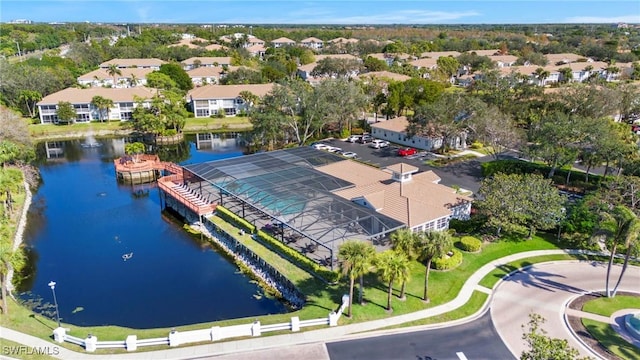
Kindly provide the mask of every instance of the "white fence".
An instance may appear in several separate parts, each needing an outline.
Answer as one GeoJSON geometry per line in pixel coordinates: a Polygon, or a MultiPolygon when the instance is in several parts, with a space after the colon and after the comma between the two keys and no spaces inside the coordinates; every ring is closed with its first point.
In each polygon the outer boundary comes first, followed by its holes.
{"type": "Polygon", "coordinates": [[[98,341],[97,337],[90,334],[84,339],[65,334],[69,330],[61,327],[54,329],[54,340],[59,343],[68,342],[84,347],[87,352],[92,352],[97,349],[114,348],[123,348],[133,352],[139,347],[159,345],[167,345],[171,347],[187,344],[221,340],[240,337],[258,337],[264,332],[291,330],[289,331],[296,332],[305,327],[328,325],[329,326],[337,326],[340,317],[348,304],[348,295],[343,295],[342,304],[337,312],[332,312],[325,318],[301,320],[297,317],[292,317],[290,322],[285,323],[262,325],[258,320],[253,323],[222,327],[215,326],[208,329],[203,329],[180,332],[173,329],[166,338],[138,339],[136,335],[129,335],[126,340],[118,341],[98,341]]]}

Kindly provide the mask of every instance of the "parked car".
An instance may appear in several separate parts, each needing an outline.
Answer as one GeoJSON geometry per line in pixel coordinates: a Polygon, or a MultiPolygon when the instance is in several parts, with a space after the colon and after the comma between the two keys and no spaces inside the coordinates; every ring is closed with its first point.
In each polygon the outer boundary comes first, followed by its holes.
{"type": "Polygon", "coordinates": [[[370,136],[372,135],[365,134],[361,136],[358,142],[365,144],[370,142],[374,139],[370,136]]]}
{"type": "Polygon", "coordinates": [[[342,151],[340,154],[345,157],[348,158],[357,158],[357,154],[354,152],[346,151],[342,151]]]}
{"type": "Polygon", "coordinates": [[[321,143],[315,143],[310,146],[314,148],[314,149],[323,150],[327,150],[329,146],[329,145],[321,143]]]}
{"type": "Polygon", "coordinates": [[[351,135],[345,140],[348,142],[354,143],[359,141],[361,137],[361,135],[351,135]]]}
{"type": "Polygon", "coordinates": [[[331,153],[337,153],[342,152],[342,149],[338,147],[330,146],[328,146],[325,150],[331,153]]]}
{"type": "Polygon", "coordinates": [[[382,140],[378,139],[374,139],[369,145],[370,147],[378,149],[386,147],[388,147],[390,142],[382,140]]]}
{"type": "Polygon", "coordinates": [[[413,148],[400,148],[398,151],[398,155],[401,156],[408,156],[417,154],[417,150],[413,148]]]}

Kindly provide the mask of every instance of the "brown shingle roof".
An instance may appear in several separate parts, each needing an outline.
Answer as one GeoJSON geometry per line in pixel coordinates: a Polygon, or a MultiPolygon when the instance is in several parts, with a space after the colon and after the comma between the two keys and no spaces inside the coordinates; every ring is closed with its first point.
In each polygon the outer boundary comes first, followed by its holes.
{"type": "MultiPolygon", "coordinates": [[[[205,67],[203,66],[186,71],[190,77],[207,76],[219,76],[225,70],[221,67],[205,67]]],[[[228,66],[228,72],[237,70],[240,67],[232,66],[228,66]]]]}
{"type": "MultiPolygon", "coordinates": [[[[133,75],[139,79],[145,78],[147,74],[155,70],[148,68],[123,68],[125,69],[120,69],[121,75],[116,74],[116,78],[129,78],[133,75]]],[[[85,74],[78,77],[78,80],[94,80],[96,76],[100,80],[113,79],[113,76],[109,75],[105,69],[100,68],[85,74]]]]}
{"type": "Polygon", "coordinates": [[[260,97],[265,95],[271,91],[276,84],[270,83],[268,84],[254,84],[232,85],[209,85],[197,88],[189,91],[188,97],[194,100],[203,99],[208,99],[237,98],[242,91],[248,91],[255,95],[260,97]]]}
{"type": "Polygon", "coordinates": [[[379,71],[375,72],[370,72],[362,74],[361,73],[358,77],[362,79],[367,77],[372,78],[386,78],[397,81],[405,81],[411,79],[411,77],[403,74],[400,74],[388,71],[379,71]]]}
{"type": "Polygon", "coordinates": [[[402,174],[409,173],[413,173],[418,171],[419,170],[417,167],[404,163],[398,163],[387,167],[385,168],[391,171],[402,174]]]}
{"type": "Polygon", "coordinates": [[[272,43],[296,43],[295,41],[285,37],[281,37],[276,39],[275,39],[270,42],[272,43]]]}
{"type": "Polygon", "coordinates": [[[546,54],[545,56],[549,62],[549,65],[554,65],[559,62],[575,62],[579,60],[580,59],[584,59],[585,57],[577,54],[569,53],[563,53],[559,54],[546,54]]]}
{"type": "Polygon", "coordinates": [[[408,125],[409,125],[408,120],[406,116],[398,117],[372,124],[371,126],[379,129],[392,131],[397,132],[405,132],[408,125]]]}
{"type": "Polygon", "coordinates": [[[446,57],[448,56],[457,57],[461,55],[462,54],[456,51],[444,51],[442,52],[426,52],[421,54],[421,57],[425,57],[432,58],[436,59],[440,57],[446,57]]]}
{"type": "Polygon", "coordinates": [[[134,102],[134,97],[151,98],[154,94],[153,90],[145,87],[119,88],[113,88],[93,87],[88,89],[76,88],[68,88],[47,96],[37,103],[37,105],[51,105],[56,104],[61,101],[65,101],[74,104],[90,103],[94,96],[101,96],[105,98],[110,99],[115,102],[134,102]]]}
{"type": "Polygon", "coordinates": [[[435,68],[437,65],[437,58],[424,58],[416,60],[410,62],[409,64],[420,68],[429,68],[427,69],[435,68]]]}
{"type": "Polygon", "coordinates": [[[303,43],[323,43],[323,40],[314,37],[310,37],[305,39],[304,39],[299,42],[303,43]]]}
{"type": "Polygon", "coordinates": [[[180,62],[184,65],[193,65],[196,60],[200,61],[201,65],[212,65],[217,62],[220,66],[226,64],[228,64],[227,65],[231,63],[231,57],[193,57],[180,62]]]}

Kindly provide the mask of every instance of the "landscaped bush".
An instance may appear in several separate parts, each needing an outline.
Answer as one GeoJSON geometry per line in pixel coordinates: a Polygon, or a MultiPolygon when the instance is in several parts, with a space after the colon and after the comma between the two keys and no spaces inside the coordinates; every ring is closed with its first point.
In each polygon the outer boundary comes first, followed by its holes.
{"type": "Polygon", "coordinates": [[[472,252],[476,252],[480,251],[482,244],[481,240],[478,239],[472,236],[463,236],[460,241],[460,247],[463,251],[472,252]]]}
{"type": "Polygon", "coordinates": [[[471,150],[472,149],[482,149],[484,145],[481,142],[475,141],[470,145],[471,150]]]}
{"type": "Polygon", "coordinates": [[[473,216],[468,220],[450,219],[449,228],[455,230],[457,234],[467,234],[474,233],[480,230],[485,223],[485,219],[479,216],[473,216]]]}
{"type": "Polygon", "coordinates": [[[315,274],[329,283],[337,282],[339,278],[339,273],[332,271],[301,254],[297,251],[284,244],[270,235],[260,230],[258,230],[255,237],[267,247],[273,251],[296,263],[305,270],[315,274]]]}
{"type": "Polygon", "coordinates": [[[218,205],[216,209],[216,215],[217,215],[224,220],[245,231],[252,234],[256,231],[256,227],[244,219],[238,216],[222,206],[218,205]]]}
{"type": "Polygon", "coordinates": [[[446,255],[440,258],[434,258],[431,264],[433,269],[440,270],[450,270],[455,268],[461,264],[463,259],[462,253],[456,249],[451,250],[452,255],[450,256],[446,255]]]}
{"type": "Polygon", "coordinates": [[[177,135],[177,131],[174,129],[166,129],[162,131],[162,136],[172,136],[177,135]]]}

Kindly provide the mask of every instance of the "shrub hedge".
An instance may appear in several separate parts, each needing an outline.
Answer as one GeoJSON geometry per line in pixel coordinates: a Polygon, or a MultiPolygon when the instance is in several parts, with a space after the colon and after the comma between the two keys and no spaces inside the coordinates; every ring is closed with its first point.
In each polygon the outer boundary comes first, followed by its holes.
{"type": "Polygon", "coordinates": [[[337,282],[339,278],[339,273],[330,270],[322,266],[295,250],[284,244],[270,235],[259,229],[256,234],[256,238],[267,247],[273,251],[294,262],[305,270],[315,274],[329,283],[337,282]]]}
{"type": "Polygon", "coordinates": [[[472,236],[463,236],[460,241],[460,247],[463,251],[472,252],[476,252],[480,251],[482,244],[481,240],[478,239],[472,236]]]}
{"type": "Polygon", "coordinates": [[[252,224],[244,219],[238,216],[222,206],[218,205],[216,209],[216,214],[224,220],[241,229],[248,233],[252,234],[256,231],[256,227],[252,224]]]}
{"type": "Polygon", "coordinates": [[[461,264],[463,259],[462,253],[458,250],[454,248],[450,251],[454,254],[450,257],[446,255],[440,258],[436,258],[432,260],[432,268],[438,270],[450,270],[455,268],[461,264]]]}

